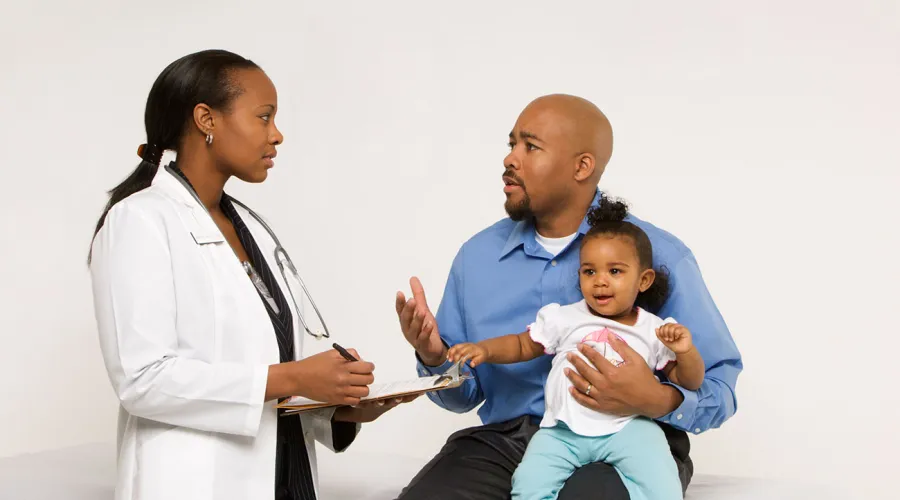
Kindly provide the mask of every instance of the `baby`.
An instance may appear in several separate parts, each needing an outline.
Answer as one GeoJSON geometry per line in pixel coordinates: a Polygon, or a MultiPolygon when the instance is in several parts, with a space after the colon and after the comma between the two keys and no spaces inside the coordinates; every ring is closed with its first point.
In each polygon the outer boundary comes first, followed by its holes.
{"type": "Polygon", "coordinates": [[[641,356],[650,367],[663,372],[669,381],[690,390],[698,390],[704,377],[704,362],[692,343],[690,330],[671,319],[663,320],[644,309],[657,310],[665,300],[668,289],[667,275],[653,269],[651,242],[638,226],[624,220],[628,209],[624,203],[603,197],[599,206],[592,209],[588,216],[591,228],[582,241],[579,274],[583,300],[571,305],[548,304],[539,310],[536,320],[522,333],[497,337],[474,344],[466,343],[454,345],[449,352],[450,360],[468,362],[472,369],[482,363],[506,364],[531,360],[545,354],[554,355],[552,367],[545,385],[545,412],[540,427],[528,446],[522,461],[513,476],[512,499],[555,499],[563,485],[579,466],[601,461],[614,467],[622,479],[632,500],[665,500],[682,498],[681,482],[666,439],[658,424],[636,415],[624,416],[601,413],[580,405],[569,391],[591,395],[592,385],[577,389],[564,374],[574,368],[566,356],[572,352],[586,359],[577,349],[583,343],[593,347],[616,367],[624,361],[607,342],[612,336],[626,343],[641,356]]]}

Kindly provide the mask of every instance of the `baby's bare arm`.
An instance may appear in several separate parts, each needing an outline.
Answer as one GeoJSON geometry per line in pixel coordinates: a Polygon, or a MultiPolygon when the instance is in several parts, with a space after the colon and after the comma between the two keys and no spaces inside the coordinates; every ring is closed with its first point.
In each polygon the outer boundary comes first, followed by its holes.
{"type": "Polygon", "coordinates": [[[478,343],[487,351],[487,362],[499,364],[508,364],[532,360],[544,354],[544,349],[542,345],[533,341],[527,331],[522,333],[511,335],[507,335],[486,340],[478,343]]]}

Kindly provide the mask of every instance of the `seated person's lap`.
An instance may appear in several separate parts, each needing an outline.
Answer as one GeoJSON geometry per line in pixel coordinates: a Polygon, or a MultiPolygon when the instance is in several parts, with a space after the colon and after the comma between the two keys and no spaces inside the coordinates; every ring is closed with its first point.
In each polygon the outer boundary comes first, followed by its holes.
{"type": "MultiPolygon", "coordinates": [[[[506,500],[510,498],[512,476],[523,456],[528,443],[539,427],[529,416],[505,423],[483,426],[462,430],[451,436],[437,456],[423,468],[398,497],[402,500],[506,500]]],[[[613,467],[603,463],[594,463],[578,469],[569,479],[559,495],[559,500],[593,499],[604,500],[627,500],[629,496],[619,476],[613,467]]],[[[686,433],[660,423],[665,433],[675,460],[684,490],[691,479],[693,467],[688,455],[689,443],[686,433]]]]}

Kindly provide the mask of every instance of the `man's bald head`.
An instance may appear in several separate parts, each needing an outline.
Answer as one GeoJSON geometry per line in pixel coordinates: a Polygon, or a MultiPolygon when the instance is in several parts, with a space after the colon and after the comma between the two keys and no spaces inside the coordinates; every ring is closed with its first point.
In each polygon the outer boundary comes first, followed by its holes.
{"type": "Polygon", "coordinates": [[[570,95],[554,94],[535,99],[520,114],[509,136],[511,151],[504,160],[507,200],[505,206],[507,212],[513,220],[550,217],[561,211],[580,210],[575,208],[589,202],[595,194],[599,181],[612,153],[612,129],[606,116],[592,103],[582,98],[570,95]]]}
{"type": "Polygon", "coordinates": [[[598,182],[611,156],[613,148],[613,134],[610,122],[598,107],[586,99],[576,96],[564,94],[550,94],[535,99],[521,112],[520,119],[527,114],[544,115],[557,124],[564,139],[574,154],[590,153],[595,159],[595,167],[591,179],[594,185],[598,182]]]}

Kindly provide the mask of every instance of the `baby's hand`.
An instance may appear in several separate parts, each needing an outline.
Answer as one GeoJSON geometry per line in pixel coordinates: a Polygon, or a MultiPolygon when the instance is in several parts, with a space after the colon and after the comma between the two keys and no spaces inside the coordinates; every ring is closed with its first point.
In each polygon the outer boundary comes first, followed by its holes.
{"type": "Polygon", "coordinates": [[[450,348],[448,356],[449,361],[453,362],[462,361],[464,365],[468,361],[470,367],[474,368],[481,363],[488,361],[488,353],[486,349],[478,344],[470,343],[461,343],[450,348]]]}
{"type": "Polygon", "coordinates": [[[676,354],[684,354],[693,349],[692,339],[690,331],[684,325],[668,323],[656,329],[656,333],[659,340],[676,354]]]}

